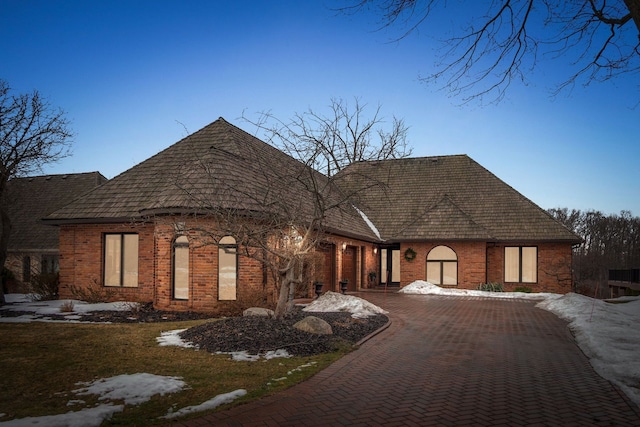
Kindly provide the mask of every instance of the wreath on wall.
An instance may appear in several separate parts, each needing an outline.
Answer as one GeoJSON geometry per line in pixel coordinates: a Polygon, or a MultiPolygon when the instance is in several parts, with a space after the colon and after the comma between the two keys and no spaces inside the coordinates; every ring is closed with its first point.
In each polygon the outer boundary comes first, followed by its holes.
{"type": "Polygon", "coordinates": [[[405,260],[409,261],[409,262],[413,261],[416,257],[417,253],[411,248],[409,248],[404,252],[404,256],[405,260]]]}

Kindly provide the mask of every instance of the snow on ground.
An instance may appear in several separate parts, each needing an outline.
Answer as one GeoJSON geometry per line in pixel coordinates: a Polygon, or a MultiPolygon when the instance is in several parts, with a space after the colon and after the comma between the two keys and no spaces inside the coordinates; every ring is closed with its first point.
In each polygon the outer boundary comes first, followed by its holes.
{"type": "Polygon", "coordinates": [[[442,288],[425,281],[418,280],[397,291],[400,293],[412,294],[433,295],[464,296],[470,296],[489,297],[513,299],[527,299],[542,300],[550,298],[556,298],[562,296],[557,294],[543,293],[502,292],[489,292],[474,290],[446,288],[442,288]]]}
{"type": "Polygon", "coordinates": [[[398,292],[409,294],[461,296],[475,296],[499,298],[512,298],[542,300],[535,306],[549,311],[569,322],[569,327],[582,351],[586,354],[595,370],[603,377],[620,387],[631,400],[640,406],[640,331],[640,297],[622,297],[608,302],[573,293],[564,295],[543,293],[493,292],[441,288],[425,281],[415,281],[398,292]]]}
{"type": "Polygon", "coordinates": [[[156,338],[156,340],[160,346],[176,346],[188,348],[198,348],[198,346],[192,343],[185,341],[180,337],[180,333],[187,329],[178,329],[174,330],[161,332],[161,336],[156,338]]]}
{"type": "Polygon", "coordinates": [[[21,323],[36,321],[53,321],[49,316],[55,314],[64,316],[66,321],[76,321],[80,318],[79,314],[84,314],[96,311],[128,311],[137,306],[137,303],[131,302],[121,302],[90,304],[83,301],[75,300],[59,300],[33,301],[28,294],[5,294],[7,305],[0,307],[0,310],[22,311],[31,313],[16,317],[0,317],[0,322],[21,323]],[[62,310],[71,308],[71,312],[62,310]]]}
{"type": "MultiPolygon", "coordinates": [[[[105,419],[109,419],[114,413],[121,412],[125,406],[121,404],[116,405],[111,402],[117,400],[124,400],[124,404],[137,405],[147,401],[155,394],[161,395],[178,392],[187,385],[179,378],[162,376],[144,373],[129,375],[121,375],[86,383],[78,383],[82,388],[71,391],[77,395],[100,395],[99,400],[109,401],[92,408],[85,408],[78,411],[73,411],[63,414],[39,417],[29,417],[0,423],[2,427],[44,426],[51,427],[88,427],[99,426],[105,419]]],[[[73,400],[71,404],[77,404],[83,401],[73,400]]]]}
{"type": "Polygon", "coordinates": [[[354,318],[364,318],[378,314],[386,314],[387,312],[379,307],[361,298],[353,296],[341,294],[329,291],[324,294],[306,306],[302,311],[315,312],[350,312],[354,318]]]}
{"type": "MultiPolygon", "coordinates": [[[[229,354],[234,361],[249,361],[251,362],[263,359],[268,360],[275,358],[287,358],[292,357],[285,349],[279,349],[274,351],[269,351],[256,355],[249,354],[247,351],[227,352],[218,352],[215,354],[229,354]]],[[[198,346],[190,342],[185,341],[178,335],[186,329],[179,329],[177,330],[165,331],[161,333],[161,336],[156,338],[156,340],[160,346],[176,346],[188,348],[198,348],[198,346]]]]}
{"type": "Polygon", "coordinates": [[[160,376],[147,373],[140,373],[132,375],[121,375],[105,379],[99,379],[92,382],[83,382],[76,384],[85,386],[72,392],[78,395],[100,395],[99,400],[124,400],[124,403],[130,405],[137,405],[146,401],[153,395],[158,394],[162,396],[168,393],[180,392],[186,385],[180,378],[176,377],[160,376]]]}
{"type": "MultiPolygon", "coordinates": [[[[82,382],[77,384],[84,387],[71,391],[79,396],[92,394],[100,396],[98,400],[104,400],[109,403],[100,404],[92,408],[86,408],[76,411],[71,411],[64,414],[36,417],[28,417],[4,422],[0,422],[1,427],[24,427],[35,426],[58,427],[99,427],[105,419],[110,419],[113,414],[124,410],[125,405],[137,405],[147,401],[156,394],[162,395],[179,392],[188,385],[178,377],[161,376],[145,373],[129,375],[121,375],[86,383],[82,382]],[[124,401],[124,405],[120,404],[116,405],[111,402],[115,400],[124,401]]],[[[171,407],[164,418],[172,418],[189,413],[207,410],[232,401],[247,394],[246,390],[240,389],[235,391],[219,395],[199,405],[191,406],[174,411],[171,407]]],[[[85,403],[80,400],[70,400],[70,406],[85,403]]],[[[5,414],[0,414],[1,418],[5,414]]]]}
{"type": "Polygon", "coordinates": [[[174,412],[170,410],[163,418],[168,419],[177,417],[192,413],[213,409],[221,405],[232,402],[234,400],[247,394],[247,390],[240,389],[229,393],[219,395],[198,405],[185,407],[174,412]]]}
{"type": "Polygon", "coordinates": [[[634,299],[626,298],[611,303],[572,293],[556,299],[551,299],[538,303],[538,307],[550,311],[563,319],[567,320],[578,344],[590,361],[595,370],[603,377],[614,383],[637,404],[640,405],[640,339],[640,296],[634,299]]]}

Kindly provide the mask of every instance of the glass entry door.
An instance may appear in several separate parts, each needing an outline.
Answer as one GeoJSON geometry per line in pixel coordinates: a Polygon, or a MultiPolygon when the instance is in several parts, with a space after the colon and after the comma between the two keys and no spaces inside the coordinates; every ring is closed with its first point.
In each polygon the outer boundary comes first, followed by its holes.
{"type": "Polygon", "coordinates": [[[380,274],[381,280],[381,285],[392,286],[400,286],[400,248],[399,247],[394,247],[382,248],[380,252],[381,259],[380,262],[381,270],[380,274]]]}

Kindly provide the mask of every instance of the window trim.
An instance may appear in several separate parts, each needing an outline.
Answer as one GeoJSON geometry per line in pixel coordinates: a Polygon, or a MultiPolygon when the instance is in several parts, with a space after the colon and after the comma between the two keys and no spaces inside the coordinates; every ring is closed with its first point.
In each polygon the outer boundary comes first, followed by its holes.
{"type": "Polygon", "coordinates": [[[103,253],[102,257],[103,269],[102,276],[103,284],[102,282],[103,287],[116,288],[135,288],[139,287],[139,273],[140,269],[139,260],[139,243],[140,241],[139,234],[134,232],[123,232],[117,233],[107,232],[103,234],[103,253]],[[120,264],[119,285],[107,285],[106,275],[107,275],[107,236],[120,236],[120,264]],[[133,235],[137,237],[137,244],[138,248],[136,256],[136,281],[135,285],[129,286],[125,286],[125,273],[126,275],[125,262],[126,257],[125,250],[125,235],[133,235]]]}
{"type": "Polygon", "coordinates": [[[519,283],[536,284],[538,283],[539,255],[539,250],[538,246],[518,245],[520,246],[504,246],[504,252],[503,250],[504,258],[504,262],[503,266],[504,268],[503,275],[505,283],[519,283]],[[533,271],[534,276],[535,276],[533,281],[523,281],[523,249],[530,248],[535,249],[535,265],[533,271]],[[518,248],[518,281],[507,280],[507,249],[518,248]]]}

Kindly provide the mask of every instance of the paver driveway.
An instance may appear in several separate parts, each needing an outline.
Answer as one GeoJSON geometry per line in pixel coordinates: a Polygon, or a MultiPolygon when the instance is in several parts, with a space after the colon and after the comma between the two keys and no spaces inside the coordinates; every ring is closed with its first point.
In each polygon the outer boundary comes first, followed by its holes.
{"type": "Polygon", "coordinates": [[[388,310],[392,323],[387,329],[309,380],[284,391],[260,400],[178,425],[191,426],[453,426],[471,425],[488,426],[580,426],[599,425],[640,426],[640,409],[617,388],[594,372],[587,359],[577,346],[564,321],[528,301],[370,293],[361,293],[356,294],[388,310]]]}

